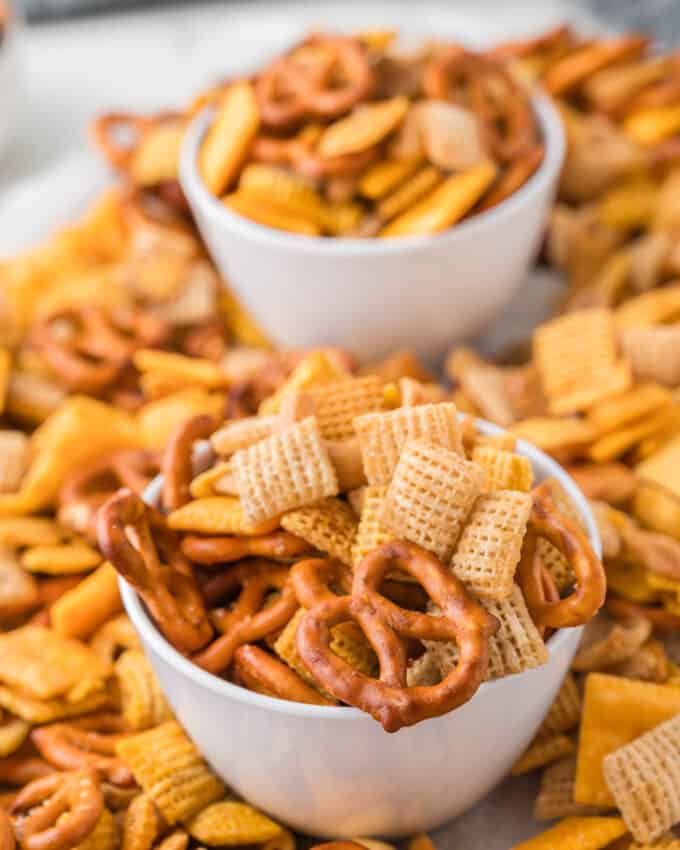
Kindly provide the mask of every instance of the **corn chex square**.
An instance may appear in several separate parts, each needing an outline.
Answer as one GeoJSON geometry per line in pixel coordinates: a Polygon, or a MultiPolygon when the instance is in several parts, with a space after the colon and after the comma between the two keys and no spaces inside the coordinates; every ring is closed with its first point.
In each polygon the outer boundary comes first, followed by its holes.
{"type": "Polygon", "coordinates": [[[427,404],[407,408],[403,407],[389,412],[365,414],[354,419],[354,428],[358,437],[367,481],[371,485],[384,485],[389,484],[403,447],[407,440],[416,439],[463,454],[461,431],[456,405],[451,402],[427,404]]]}
{"type": "Polygon", "coordinates": [[[533,482],[533,473],[530,461],[525,457],[511,450],[507,450],[493,445],[479,445],[474,448],[471,459],[486,470],[486,491],[491,492],[498,490],[515,490],[523,492],[530,492],[533,482]]]}
{"type": "Polygon", "coordinates": [[[80,641],[60,636],[55,632],[38,625],[28,625],[0,635],[0,681],[30,698],[46,700],[67,696],[87,683],[104,679],[113,673],[111,666],[80,641]]]}
{"type": "Polygon", "coordinates": [[[225,787],[208,766],[195,746],[176,721],[169,721],[148,730],[122,739],[116,744],[116,753],[129,767],[142,790],[152,798],[166,822],[170,825],[185,820],[224,795],[225,787]]]}
{"type": "Polygon", "coordinates": [[[594,308],[572,312],[541,325],[534,333],[533,342],[534,361],[538,370],[551,413],[559,416],[586,410],[598,401],[626,390],[632,384],[632,373],[629,362],[619,357],[613,313],[606,309],[594,308]]]}
{"type": "Polygon", "coordinates": [[[451,564],[453,572],[476,595],[500,601],[508,597],[512,591],[515,572],[520,559],[522,544],[532,506],[531,494],[510,490],[500,490],[479,497],[475,503],[460,536],[451,564]]]}
{"type": "Polygon", "coordinates": [[[330,498],[321,502],[286,513],[281,519],[281,527],[308,542],[318,550],[336,558],[346,565],[352,565],[352,551],[357,533],[358,523],[354,513],[348,504],[336,498],[330,498]]]}
{"type": "Polygon", "coordinates": [[[449,560],[474,503],[484,485],[484,470],[476,464],[463,458],[457,452],[421,441],[412,439],[405,444],[378,518],[397,537],[409,540],[432,552],[443,561],[449,560]]]}
{"type": "Polygon", "coordinates": [[[638,842],[653,842],[680,821],[680,714],[667,721],[605,757],[603,763],[603,772],[606,783],[627,826],[638,842]]]}
{"type": "Polygon", "coordinates": [[[310,389],[308,393],[313,403],[313,409],[323,439],[340,441],[350,439],[355,436],[353,421],[358,416],[383,410],[384,404],[383,381],[376,375],[369,375],[361,377],[350,378],[310,389]]]}
{"type": "Polygon", "coordinates": [[[309,417],[301,422],[296,423],[245,449],[238,451],[233,457],[232,462],[236,485],[246,517],[251,523],[258,523],[277,516],[283,512],[311,504],[338,493],[337,476],[323,444],[315,418],[309,417]]]}
{"type": "MultiPolygon", "coordinates": [[[[484,681],[496,679],[522,672],[545,664],[548,659],[548,652],[544,642],[530,615],[520,588],[514,584],[510,597],[502,601],[480,600],[485,609],[499,620],[499,628],[489,641],[489,663],[484,681]]],[[[447,675],[455,666],[458,660],[458,652],[455,643],[425,641],[427,648],[434,653],[442,677],[447,675]]]]}
{"type": "Polygon", "coordinates": [[[352,551],[352,563],[354,567],[358,566],[367,554],[382,545],[395,539],[395,535],[380,522],[379,517],[388,488],[384,486],[366,486],[363,490],[361,515],[359,521],[356,538],[352,551]]]}

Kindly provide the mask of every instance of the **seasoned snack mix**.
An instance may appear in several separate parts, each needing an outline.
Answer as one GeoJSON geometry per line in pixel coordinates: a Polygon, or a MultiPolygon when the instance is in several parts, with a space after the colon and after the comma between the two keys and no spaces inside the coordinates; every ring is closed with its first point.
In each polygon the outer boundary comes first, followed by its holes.
{"type": "MultiPolygon", "coordinates": [[[[540,36],[479,52],[433,41],[406,55],[390,30],[347,36],[312,34],[254,75],[205,90],[185,109],[148,117],[108,113],[94,124],[95,139],[121,179],[85,215],[32,251],[0,264],[0,846],[28,850],[175,850],[254,845],[266,850],[295,850],[296,836],[225,786],[175,719],[118,596],[119,573],[135,588],[163,637],[199,668],[263,695],[318,706],[354,706],[391,732],[458,709],[485,683],[546,665],[555,631],[585,625],[581,647],[537,734],[510,772],[515,776],[540,772],[534,815],[547,829],[514,850],[675,850],[679,840],[680,592],[680,289],[676,246],[680,92],[677,57],[653,52],[644,36],[585,37],[563,25],[540,36]],[[524,344],[495,363],[460,345],[449,354],[441,383],[406,350],[378,363],[360,364],[344,349],[274,350],[232,295],[206,253],[176,179],[179,148],[188,122],[206,105],[215,111],[199,157],[202,179],[218,200],[254,222],[309,236],[391,236],[438,233],[509,198],[539,169],[543,150],[529,85],[540,85],[558,103],[569,145],[543,258],[565,273],[564,299],[524,344]],[[602,564],[594,555],[581,516],[556,480],[538,481],[518,439],[529,440],[565,466],[591,503],[603,544],[602,564]],[[146,486],[162,471],[158,504],[144,503],[146,486]],[[493,437],[478,431],[475,416],[503,427],[493,437]]],[[[332,850],[390,850],[390,845],[360,838],[316,846],[332,850]]],[[[409,840],[408,850],[434,850],[427,835],[409,840]]]]}

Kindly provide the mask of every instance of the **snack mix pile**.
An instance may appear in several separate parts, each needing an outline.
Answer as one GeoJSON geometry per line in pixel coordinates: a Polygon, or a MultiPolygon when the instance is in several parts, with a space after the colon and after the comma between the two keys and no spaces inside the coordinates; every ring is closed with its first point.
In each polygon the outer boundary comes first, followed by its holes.
{"type": "MultiPolygon", "coordinates": [[[[644,37],[587,40],[562,27],[530,41],[503,45],[483,55],[434,42],[407,56],[395,51],[390,32],[348,37],[313,36],[249,81],[235,81],[202,94],[187,111],[148,118],[118,114],[99,119],[94,132],[123,179],[85,217],[33,251],[0,265],[0,789],[0,850],[160,850],[255,845],[265,850],[295,850],[295,835],[227,790],[173,718],[118,595],[118,572],[136,589],[160,632],[189,662],[257,693],[321,706],[351,705],[368,713],[389,732],[444,714],[470,699],[483,681],[521,673],[548,662],[549,638],[558,629],[588,624],[573,666],[534,740],[512,770],[515,775],[542,770],[534,817],[558,823],[514,850],[678,850],[680,814],[680,287],[674,234],[680,227],[680,73],[677,57],[650,55],[644,37]],[[206,255],[177,182],[177,150],[187,123],[205,103],[218,108],[201,153],[206,185],[237,212],[267,225],[312,235],[433,233],[508,197],[539,167],[542,149],[526,91],[530,80],[540,80],[562,112],[568,138],[567,158],[543,258],[564,272],[567,285],[559,314],[536,329],[529,344],[495,364],[460,346],[449,354],[442,385],[407,350],[362,367],[342,350],[274,351],[235,300],[206,255]],[[604,571],[570,496],[554,478],[537,482],[516,438],[527,439],[565,465],[592,504],[603,542],[604,571]],[[152,507],[141,496],[159,471],[165,475],[152,507]],[[488,419],[505,430],[480,433],[473,417],[488,419]],[[135,129],[133,143],[121,144],[119,130],[135,129]]],[[[384,850],[390,846],[364,838],[322,846],[337,850],[384,850]]],[[[428,836],[411,839],[408,850],[433,850],[428,836]]]]}

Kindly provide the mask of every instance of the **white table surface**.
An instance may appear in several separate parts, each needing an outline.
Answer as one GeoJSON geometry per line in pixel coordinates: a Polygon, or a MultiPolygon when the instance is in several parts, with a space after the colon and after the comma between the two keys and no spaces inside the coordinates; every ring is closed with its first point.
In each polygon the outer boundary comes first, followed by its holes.
{"type": "MultiPolygon", "coordinates": [[[[126,14],[29,27],[22,34],[23,95],[21,116],[12,146],[0,162],[0,258],[34,242],[78,211],[111,177],[86,146],[86,126],[91,117],[104,109],[153,110],[182,103],[209,81],[251,67],[310,27],[343,28],[395,25],[414,33],[463,36],[480,43],[536,31],[567,18],[589,28],[591,22],[581,13],[576,17],[573,3],[554,0],[458,0],[441,5],[413,1],[406,3],[226,3],[218,6],[195,3],[188,7],[126,14]]],[[[439,850],[505,850],[542,829],[530,820],[536,779],[532,777],[507,781],[480,805],[435,835],[439,850]]],[[[534,276],[491,337],[493,348],[521,334],[542,315],[555,286],[534,276]]]]}

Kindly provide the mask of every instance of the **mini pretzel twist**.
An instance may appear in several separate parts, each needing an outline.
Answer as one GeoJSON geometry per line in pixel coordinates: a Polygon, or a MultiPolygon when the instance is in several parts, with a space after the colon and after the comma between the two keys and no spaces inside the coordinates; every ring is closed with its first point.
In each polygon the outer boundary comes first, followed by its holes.
{"type": "Polygon", "coordinates": [[[128,490],[122,490],[107,501],[99,511],[97,528],[99,545],[105,556],[117,570],[140,594],[163,633],[177,649],[183,652],[196,651],[206,644],[212,636],[212,630],[201,592],[189,562],[180,550],[178,535],[168,528],[163,517],[143,503],[140,498],[128,490]]]}
{"type": "Polygon", "coordinates": [[[311,608],[319,602],[338,597],[330,588],[331,583],[337,586],[345,593],[351,592],[351,573],[345,565],[336,560],[317,558],[298,562],[291,570],[291,581],[300,605],[306,608],[311,608]]]}
{"type": "Polygon", "coordinates": [[[670,633],[680,630],[680,616],[660,607],[639,604],[613,593],[609,592],[606,601],[607,610],[613,617],[624,620],[642,618],[649,622],[655,631],[663,633],[670,633]]]}
{"type": "Polygon", "coordinates": [[[123,112],[111,112],[100,115],[92,122],[90,130],[93,139],[96,145],[113,168],[119,171],[126,172],[129,168],[135,152],[147,134],[161,124],[167,121],[176,120],[181,117],[179,113],[167,112],[160,113],[155,116],[146,116],[123,112]]]}
{"type": "Polygon", "coordinates": [[[163,456],[162,465],[163,481],[162,500],[163,508],[169,511],[175,510],[191,500],[190,486],[193,475],[193,465],[192,456],[194,443],[198,440],[208,438],[216,429],[217,423],[212,417],[205,415],[200,415],[188,419],[175,430],[168,443],[163,456]]]}
{"type": "Polygon", "coordinates": [[[309,552],[312,548],[309,543],[286,531],[278,531],[270,534],[246,537],[226,536],[204,536],[189,534],[185,536],[182,542],[182,551],[193,562],[203,565],[210,565],[233,562],[252,557],[274,560],[288,560],[309,552]]]}
{"type": "Polygon", "coordinates": [[[146,487],[160,469],[157,453],[142,449],[119,450],[105,457],[98,459],[78,470],[65,481],[59,493],[59,522],[76,531],[96,538],[96,522],[97,512],[103,503],[120,489],[124,487],[141,496],[146,487]]]}
{"type": "Polygon", "coordinates": [[[368,97],[374,87],[375,79],[365,48],[358,40],[345,37],[312,36],[304,45],[319,48],[319,54],[323,58],[311,64],[301,61],[295,52],[277,60],[255,80],[255,90],[263,123],[267,127],[278,130],[289,129],[309,118],[333,119],[349,112],[355,105],[368,97]]]}
{"type": "Polygon", "coordinates": [[[18,787],[22,786],[55,773],[54,768],[41,758],[28,755],[14,755],[0,759],[0,784],[18,787]]]}
{"type": "Polygon", "coordinates": [[[297,650],[312,674],[333,696],[370,714],[389,732],[450,711],[470,699],[477,689],[487,669],[490,637],[498,628],[498,622],[470,597],[462,584],[431,554],[410,543],[396,541],[385,544],[369,554],[355,571],[351,595],[333,597],[322,591],[316,603],[301,620],[297,634],[297,650]],[[407,658],[406,639],[455,641],[459,651],[459,663],[438,685],[411,687],[406,686],[407,658]],[[330,649],[331,627],[353,619],[361,626],[379,659],[380,679],[373,679],[352,668],[330,649]],[[402,569],[418,580],[442,613],[438,616],[403,609],[383,596],[379,588],[387,572],[396,567],[402,569]]]}
{"type": "Polygon", "coordinates": [[[234,653],[232,674],[235,681],[254,691],[278,698],[296,702],[320,705],[330,705],[334,704],[309,685],[288,666],[258,646],[250,644],[246,644],[237,648],[234,653]]]}
{"type": "Polygon", "coordinates": [[[289,578],[290,570],[286,567],[261,560],[235,566],[218,575],[204,586],[204,592],[207,600],[212,603],[237,590],[238,594],[231,607],[213,610],[213,618],[222,634],[205,649],[193,657],[194,662],[210,672],[221,673],[231,664],[234,652],[238,646],[257,641],[283,628],[298,608],[297,599],[289,578]],[[277,591],[279,595],[272,604],[266,605],[266,597],[270,591],[277,591]]]}
{"type": "Polygon", "coordinates": [[[116,786],[129,786],[135,783],[133,774],[124,762],[115,755],[116,744],[124,735],[124,724],[121,716],[110,714],[97,714],[68,723],[55,723],[35,729],[31,734],[31,739],[41,754],[49,763],[62,770],[70,770],[84,768],[91,768],[116,786]]]}
{"type": "Polygon", "coordinates": [[[603,567],[582,530],[570,519],[558,512],[547,485],[543,484],[534,490],[532,511],[529,522],[529,528],[517,573],[517,578],[525,597],[530,614],[539,628],[547,627],[556,629],[581,625],[589,621],[605,602],[606,579],[603,567]],[[550,599],[546,593],[545,578],[542,561],[536,554],[536,544],[539,537],[545,538],[563,554],[576,575],[576,585],[572,593],[564,599],[550,599]]]}
{"type": "Polygon", "coordinates": [[[67,850],[78,845],[91,834],[103,810],[104,802],[96,771],[87,769],[68,773],[57,773],[34,781],[22,788],[11,805],[10,812],[14,819],[16,833],[20,843],[27,850],[67,850]]]}
{"type": "Polygon", "coordinates": [[[452,45],[431,60],[424,73],[423,84],[426,96],[431,99],[452,101],[471,110],[478,118],[486,150],[489,155],[503,162],[509,162],[524,153],[535,143],[534,124],[528,97],[505,65],[491,58],[472,53],[457,45],[452,45]]]}
{"type": "Polygon", "coordinates": [[[149,313],[138,309],[118,307],[110,311],[91,305],[65,308],[38,322],[31,333],[32,342],[45,358],[48,364],[71,391],[100,393],[115,382],[137,348],[159,346],[166,341],[169,331],[166,323],[149,313]]]}

